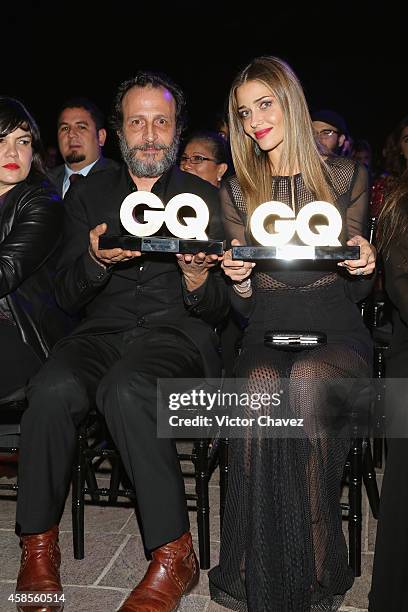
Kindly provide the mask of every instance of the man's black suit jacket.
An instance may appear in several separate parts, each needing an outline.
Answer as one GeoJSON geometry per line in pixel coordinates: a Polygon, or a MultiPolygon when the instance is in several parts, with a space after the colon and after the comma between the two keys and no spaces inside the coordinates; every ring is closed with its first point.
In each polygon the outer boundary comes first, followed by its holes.
{"type": "MultiPolygon", "coordinates": [[[[63,184],[65,173],[65,163],[58,166],[49,170],[47,174],[49,179],[53,184],[57,190],[62,199],[63,184]]],[[[103,157],[101,156],[88,173],[87,177],[96,173],[107,170],[117,169],[120,165],[115,161],[111,159],[103,157]]]]}
{"type": "MultiPolygon", "coordinates": [[[[70,314],[83,313],[83,319],[73,334],[93,334],[108,333],[140,327],[148,329],[162,327],[171,327],[188,336],[195,344],[203,357],[207,376],[219,376],[219,360],[217,350],[217,337],[212,328],[229,312],[229,289],[219,268],[211,270],[205,285],[195,292],[188,293],[183,286],[182,275],[175,256],[170,254],[144,255],[131,261],[120,263],[104,269],[89,256],[89,230],[104,222],[108,225],[107,233],[116,234],[125,233],[120,223],[119,212],[122,200],[136,189],[125,165],[118,170],[105,171],[89,176],[86,181],[77,181],[71,188],[65,200],[65,236],[56,284],[56,292],[59,305],[70,314]]],[[[152,190],[165,204],[177,194],[188,192],[201,196],[209,207],[212,220],[208,233],[211,238],[220,238],[218,190],[206,182],[175,167],[156,182],[152,190]]]]}

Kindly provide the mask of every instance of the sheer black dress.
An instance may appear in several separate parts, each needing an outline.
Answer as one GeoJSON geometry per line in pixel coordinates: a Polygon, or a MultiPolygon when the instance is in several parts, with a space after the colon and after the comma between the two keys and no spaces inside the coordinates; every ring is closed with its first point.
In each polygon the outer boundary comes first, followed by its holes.
{"type": "MultiPolygon", "coordinates": [[[[305,439],[254,437],[230,440],[230,468],[226,510],[224,517],[219,565],[209,573],[212,599],[231,610],[257,612],[301,612],[337,610],[354,579],[348,564],[347,549],[341,526],[340,483],[349,445],[348,439],[325,436],[310,431],[305,439]]],[[[273,393],[280,390],[280,378],[290,378],[288,408],[291,415],[307,419],[308,411],[319,409],[323,415],[330,408],[325,397],[321,395],[316,380],[368,377],[371,371],[371,342],[356,303],[370,292],[371,283],[362,277],[352,277],[337,267],[336,271],[281,269],[272,270],[258,261],[252,276],[254,291],[250,299],[239,298],[231,288],[231,300],[234,307],[250,318],[236,366],[236,377],[248,379],[249,390],[273,393]],[[291,352],[264,347],[263,340],[265,330],[286,330],[321,331],[327,334],[328,344],[311,351],[291,352]]],[[[345,158],[333,158],[328,161],[328,177],[336,197],[336,205],[343,218],[344,240],[357,234],[364,235],[367,212],[367,175],[362,167],[345,158]]],[[[222,193],[225,226],[228,239],[237,238],[242,243],[248,243],[246,228],[246,208],[237,179],[229,178],[222,193]]],[[[316,199],[307,190],[300,174],[293,177],[274,177],[272,199],[284,202],[298,212],[303,206],[316,199]]]]}

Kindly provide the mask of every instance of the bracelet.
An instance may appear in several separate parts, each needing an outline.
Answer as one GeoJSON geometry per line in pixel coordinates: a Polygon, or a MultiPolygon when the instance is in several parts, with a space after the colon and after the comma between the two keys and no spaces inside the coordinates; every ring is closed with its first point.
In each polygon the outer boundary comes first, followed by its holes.
{"type": "Polygon", "coordinates": [[[244,294],[248,293],[253,290],[252,289],[251,284],[251,280],[252,279],[248,278],[241,283],[233,283],[233,289],[239,294],[244,294]]]}

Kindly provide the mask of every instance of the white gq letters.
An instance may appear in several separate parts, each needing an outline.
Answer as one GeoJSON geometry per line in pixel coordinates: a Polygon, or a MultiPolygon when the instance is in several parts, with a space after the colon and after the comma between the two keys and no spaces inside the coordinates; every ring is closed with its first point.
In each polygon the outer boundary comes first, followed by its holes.
{"type": "MultiPolygon", "coordinates": [[[[293,210],[287,205],[278,201],[271,201],[259,205],[252,215],[250,223],[252,235],[261,245],[279,247],[288,244],[296,232],[303,243],[309,246],[342,246],[338,239],[342,228],[342,218],[335,206],[327,202],[321,201],[315,201],[308,204],[299,211],[297,219],[293,210]],[[314,232],[310,228],[310,221],[314,215],[324,216],[327,220],[327,225],[317,225],[314,232]],[[275,232],[271,233],[265,229],[265,221],[270,216],[279,217],[275,221],[275,232]]],[[[209,213],[207,205],[199,196],[189,193],[178,194],[167,203],[166,207],[156,195],[150,192],[139,191],[130,194],[123,201],[120,211],[120,219],[123,226],[130,234],[140,237],[154,235],[161,227],[165,223],[172,235],[184,239],[192,239],[207,240],[206,230],[209,220],[209,213]],[[179,210],[184,207],[192,208],[196,215],[183,217],[184,224],[180,222],[178,215],[179,210]],[[136,220],[135,209],[142,204],[146,205],[150,208],[145,210],[143,223],[136,220]]]]}
{"type": "Polygon", "coordinates": [[[293,210],[287,205],[278,201],[271,201],[259,205],[252,215],[250,225],[252,234],[259,243],[265,246],[282,246],[288,244],[296,231],[300,239],[305,245],[314,246],[340,246],[341,244],[338,238],[342,229],[342,218],[335,206],[327,202],[321,201],[314,201],[304,206],[299,212],[297,218],[293,210]],[[323,215],[327,220],[327,225],[316,225],[316,233],[310,229],[310,220],[315,215],[323,215]],[[275,233],[268,232],[264,226],[265,220],[271,215],[281,217],[275,221],[275,233]]]}
{"type": "Polygon", "coordinates": [[[206,230],[209,220],[209,213],[208,208],[203,199],[194,194],[186,193],[178,194],[169,201],[166,207],[156,195],[150,192],[138,191],[128,195],[122,203],[120,211],[120,219],[123,226],[130,234],[140,237],[154,235],[161,227],[165,223],[172,235],[184,239],[192,239],[207,240],[206,230]],[[178,212],[183,207],[188,207],[194,210],[196,215],[183,218],[185,224],[179,223],[178,212]],[[135,216],[135,208],[141,204],[148,205],[151,210],[144,210],[144,222],[138,222],[135,216]]]}

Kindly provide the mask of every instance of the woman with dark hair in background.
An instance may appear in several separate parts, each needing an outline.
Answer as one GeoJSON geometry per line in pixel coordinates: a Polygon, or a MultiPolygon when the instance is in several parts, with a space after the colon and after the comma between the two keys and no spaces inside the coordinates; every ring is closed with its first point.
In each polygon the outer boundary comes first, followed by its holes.
{"type": "Polygon", "coordinates": [[[402,176],[408,166],[408,115],[401,119],[401,120],[391,133],[385,148],[386,168],[389,174],[397,178],[402,176]]]}
{"type": "Polygon", "coordinates": [[[229,168],[229,154],[227,142],[218,133],[207,131],[199,131],[193,133],[186,142],[180,158],[180,168],[184,171],[194,174],[207,181],[219,188],[223,177],[229,168]]]}
{"type": "MultiPolygon", "coordinates": [[[[392,324],[393,330],[389,349],[387,353],[386,371],[387,381],[386,388],[387,458],[381,493],[380,514],[378,523],[369,611],[374,612],[406,612],[408,608],[408,430],[408,391],[406,383],[408,376],[408,170],[405,170],[391,192],[386,198],[379,220],[379,246],[382,252],[386,292],[392,303],[392,324]],[[405,379],[403,383],[394,379],[405,379]]],[[[408,158],[408,122],[406,129],[406,153],[408,158]]]]}
{"type": "Polygon", "coordinates": [[[52,306],[54,302],[52,280],[47,262],[56,249],[61,234],[63,209],[61,201],[46,177],[44,171],[42,146],[38,127],[32,116],[21,102],[13,98],[1,96],[0,101],[0,343],[8,349],[0,351],[0,398],[7,396],[25,385],[28,379],[39,369],[58,333],[57,328],[53,328],[52,306]]]}
{"type": "Polygon", "coordinates": [[[273,57],[256,58],[237,76],[231,88],[229,106],[231,150],[237,176],[226,180],[221,193],[227,237],[233,245],[254,243],[247,222],[261,203],[276,200],[287,204],[296,215],[311,202],[321,200],[331,203],[338,209],[343,221],[342,241],[360,246],[360,259],[342,262],[335,270],[276,268],[265,262],[234,261],[229,250],[224,256],[222,267],[231,281],[231,305],[249,320],[236,366],[236,377],[244,380],[244,392],[279,396],[288,379],[288,392],[283,393],[279,409],[269,404],[266,415],[302,417],[304,435],[299,439],[287,429],[283,437],[247,429],[246,438],[230,439],[229,479],[221,539],[220,564],[209,573],[212,599],[231,609],[252,612],[320,612],[337,610],[353,581],[341,522],[340,483],[350,444],[350,439],[331,436],[325,427],[331,416],[344,415],[351,407],[351,388],[349,406],[328,396],[331,382],[370,376],[372,345],[356,303],[369,293],[376,252],[363,237],[368,206],[366,169],[348,158],[334,156],[322,157],[318,150],[304,93],[296,76],[284,61],[273,57]],[[328,340],[312,350],[283,350],[263,343],[268,330],[282,331],[321,332],[328,340]]]}

